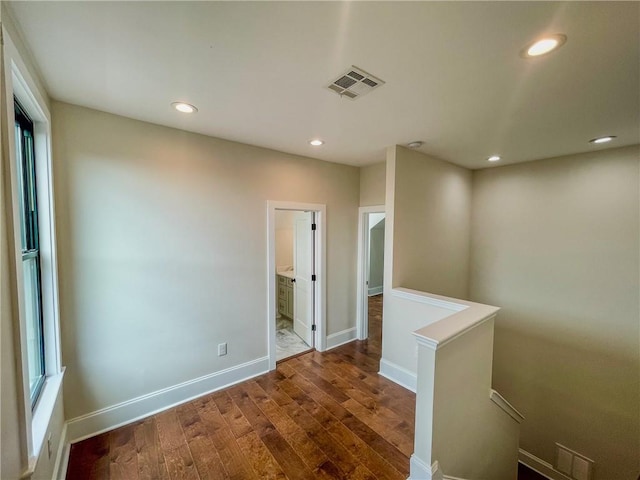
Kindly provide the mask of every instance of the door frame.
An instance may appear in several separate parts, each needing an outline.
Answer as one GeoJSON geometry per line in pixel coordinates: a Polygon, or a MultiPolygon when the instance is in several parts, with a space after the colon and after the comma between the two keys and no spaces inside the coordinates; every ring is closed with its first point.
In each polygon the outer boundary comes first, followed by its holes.
{"type": "Polygon", "coordinates": [[[316,233],[314,257],[316,280],[314,287],[314,302],[313,311],[316,328],[314,335],[314,344],[317,351],[326,351],[326,205],[283,201],[267,201],[267,310],[269,370],[274,370],[276,366],[276,311],[277,307],[276,296],[276,269],[275,258],[276,254],[275,235],[275,228],[276,210],[286,210],[309,211],[315,212],[316,233]]]}
{"type": "Polygon", "coordinates": [[[357,296],[356,309],[357,323],[357,339],[364,340],[368,338],[368,288],[367,284],[368,270],[369,242],[370,232],[368,226],[369,214],[374,213],[386,213],[385,205],[359,207],[358,220],[358,243],[357,266],[357,296]]]}

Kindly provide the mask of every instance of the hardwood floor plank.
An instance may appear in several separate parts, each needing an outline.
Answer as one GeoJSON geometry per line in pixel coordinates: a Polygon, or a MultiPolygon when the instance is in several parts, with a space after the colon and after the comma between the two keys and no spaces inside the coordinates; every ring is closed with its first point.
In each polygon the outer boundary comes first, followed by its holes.
{"type": "Polygon", "coordinates": [[[211,395],[219,411],[230,427],[236,438],[240,437],[248,433],[252,430],[252,427],[238,407],[230,397],[228,391],[222,391],[211,395]]]}
{"type": "Polygon", "coordinates": [[[198,480],[199,476],[192,456],[188,446],[175,408],[156,414],[156,423],[159,435],[160,443],[165,460],[166,467],[169,474],[169,478],[173,480],[198,480]]]}
{"type": "Polygon", "coordinates": [[[313,471],[329,460],[326,454],[321,450],[317,446],[308,436],[305,430],[299,427],[286,413],[283,409],[272,400],[268,396],[257,383],[251,382],[247,389],[251,397],[289,444],[293,447],[295,451],[300,453],[302,459],[313,471]]]}
{"type": "MultiPolygon", "coordinates": [[[[345,474],[347,478],[365,478],[370,479],[375,477],[365,466],[361,465],[353,455],[340,443],[340,439],[332,436],[328,429],[336,422],[340,421],[326,409],[296,385],[293,381],[302,379],[298,374],[290,379],[285,380],[281,383],[286,393],[302,407],[302,411],[291,404],[286,405],[287,412],[307,433],[313,440],[345,474]]],[[[333,398],[316,388],[325,398],[326,403],[331,409],[331,405],[340,406],[333,398]]],[[[340,409],[347,414],[346,409],[340,409]]]]}
{"type": "Polygon", "coordinates": [[[251,467],[250,463],[237,443],[234,435],[225,419],[223,418],[214,401],[212,396],[206,396],[192,402],[204,424],[210,438],[216,449],[229,478],[234,480],[257,479],[259,478],[251,467]]]}
{"type": "MultiPolygon", "coordinates": [[[[198,480],[199,478],[191,453],[186,443],[164,453],[167,468],[170,480],[198,480]]],[[[125,479],[129,477],[121,477],[125,479]]]]}
{"type": "Polygon", "coordinates": [[[136,424],[132,424],[112,431],[109,435],[110,449],[110,455],[109,472],[110,478],[135,478],[138,474],[138,459],[134,433],[136,424]]]}
{"type": "Polygon", "coordinates": [[[344,407],[379,434],[382,435],[391,443],[403,453],[409,457],[413,451],[413,439],[408,437],[399,429],[400,423],[389,423],[380,419],[373,413],[354,400],[350,399],[342,404],[344,407]]]}
{"type": "Polygon", "coordinates": [[[396,467],[399,471],[408,473],[408,455],[400,450],[394,445],[388,442],[385,433],[381,434],[368,426],[365,422],[355,416],[342,405],[335,402],[322,391],[304,377],[299,375],[286,380],[283,384],[299,398],[300,394],[294,391],[286,382],[292,381],[304,390],[304,392],[310,396],[329,411],[334,416],[339,419],[349,428],[353,429],[366,442],[375,446],[377,451],[389,459],[390,463],[396,467]]]}
{"type": "Polygon", "coordinates": [[[175,408],[160,413],[155,416],[161,449],[164,452],[172,450],[186,444],[182,428],[178,420],[175,408]]]}
{"type": "Polygon", "coordinates": [[[287,477],[278,463],[256,432],[251,432],[246,435],[237,439],[239,445],[245,453],[255,472],[260,479],[277,480],[287,479],[287,477]]]}
{"type": "Polygon", "coordinates": [[[159,437],[154,418],[152,416],[137,424],[134,429],[134,434],[137,452],[138,462],[138,478],[142,480],[152,480],[156,479],[165,480],[169,479],[164,458],[160,450],[159,437]]]}
{"type": "Polygon", "coordinates": [[[258,408],[245,390],[244,386],[238,386],[230,389],[229,394],[233,401],[237,406],[251,427],[251,429],[257,433],[260,438],[271,433],[276,429],[266,417],[262,411],[258,408]]]}
{"type": "Polygon", "coordinates": [[[311,470],[302,460],[293,449],[280,434],[278,431],[274,430],[260,438],[264,443],[283,470],[287,472],[287,476],[291,479],[310,479],[323,478],[311,470]]]}
{"type": "Polygon", "coordinates": [[[207,430],[196,410],[192,403],[188,403],[177,407],[177,415],[183,429],[187,444],[195,463],[197,471],[201,480],[220,480],[227,479],[228,476],[212,441],[208,436],[207,430]]]}
{"type": "Polygon", "coordinates": [[[107,480],[110,478],[109,465],[109,455],[110,451],[109,440],[109,433],[99,435],[71,445],[70,456],[66,477],[69,480],[107,480]]]}
{"type": "Polygon", "coordinates": [[[342,422],[336,422],[328,427],[328,431],[333,437],[338,439],[348,450],[352,454],[363,464],[367,466],[380,480],[406,480],[409,471],[401,472],[397,470],[369,445],[345,426],[342,422]]]}

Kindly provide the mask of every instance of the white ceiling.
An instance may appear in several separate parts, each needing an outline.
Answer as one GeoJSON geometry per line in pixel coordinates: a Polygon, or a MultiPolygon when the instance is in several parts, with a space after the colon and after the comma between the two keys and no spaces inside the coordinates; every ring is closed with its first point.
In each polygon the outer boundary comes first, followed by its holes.
{"type": "Polygon", "coordinates": [[[422,151],[469,168],[486,168],[486,157],[497,152],[506,164],[640,142],[640,2],[98,2],[10,2],[11,12],[43,76],[51,98],[167,126],[340,163],[363,165],[383,161],[386,146],[423,140],[422,151]],[[386,84],[356,101],[341,98],[324,87],[353,64],[384,80],[386,84]],[[524,46],[544,33],[565,33],[569,39],[562,48],[548,56],[526,60],[518,55],[524,46]],[[173,111],[169,103],[179,100],[195,104],[200,112],[189,116],[173,111]],[[617,140],[605,147],[592,146],[587,140],[606,134],[617,135],[617,140]],[[306,142],[316,136],[327,142],[321,147],[312,147],[306,142]]]}

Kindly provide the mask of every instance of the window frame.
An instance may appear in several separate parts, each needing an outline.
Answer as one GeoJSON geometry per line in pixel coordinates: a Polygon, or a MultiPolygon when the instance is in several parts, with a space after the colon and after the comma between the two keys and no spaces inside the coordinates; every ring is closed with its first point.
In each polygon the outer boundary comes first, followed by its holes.
{"type": "Polygon", "coordinates": [[[17,193],[21,195],[20,207],[21,213],[20,217],[22,269],[23,279],[26,274],[26,261],[34,259],[36,272],[35,279],[35,293],[36,303],[37,343],[39,363],[38,367],[39,373],[35,386],[31,386],[31,378],[29,378],[29,392],[32,410],[34,410],[46,380],[46,353],[42,298],[41,263],[40,259],[38,227],[38,202],[36,164],[34,123],[14,95],[16,157],[19,189],[17,193]],[[26,142],[30,137],[30,145],[26,142]]]}
{"type": "MultiPolygon", "coordinates": [[[[27,463],[24,475],[32,474],[45,444],[54,410],[61,394],[64,371],[61,358],[61,347],[55,218],[55,203],[53,185],[53,170],[51,148],[51,118],[47,98],[43,95],[44,90],[25,63],[10,36],[6,34],[4,48],[5,93],[7,99],[17,99],[21,107],[33,122],[33,142],[35,158],[36,191],[38,199],[38,229],[39,237],[41,308],[43,321],[45,379],[38,399],[32,409],[31,404],[26,346],[26,329],[24,283],[22,268],[20,225],[20,208],[18,195],[15,135],[9,135],[9,169],[13,234],[10,240],[15,262],[13,269],[15,285],[18,326],[14,343],[18,364],[16,370],[21,387],[23,408],[20,409],[20,422],[24,427],[24,443],[22,447],[27,463]]],[[[15,120],[14,102],[7,101],[4,121],[13,127],[15,120]]]]}

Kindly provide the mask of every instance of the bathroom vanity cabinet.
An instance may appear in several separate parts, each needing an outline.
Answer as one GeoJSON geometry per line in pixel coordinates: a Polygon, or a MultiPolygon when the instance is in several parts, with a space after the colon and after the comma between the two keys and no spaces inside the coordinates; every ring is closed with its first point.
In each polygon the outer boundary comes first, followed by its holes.
{"type": "Polygon", "coordinates": [[[288,276],[277,274],[278,302],[278,312],[283,315],[293,320],[294,295],[293,292],[293,279],[288,276]]]}

